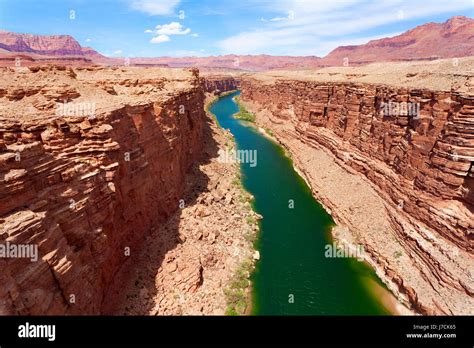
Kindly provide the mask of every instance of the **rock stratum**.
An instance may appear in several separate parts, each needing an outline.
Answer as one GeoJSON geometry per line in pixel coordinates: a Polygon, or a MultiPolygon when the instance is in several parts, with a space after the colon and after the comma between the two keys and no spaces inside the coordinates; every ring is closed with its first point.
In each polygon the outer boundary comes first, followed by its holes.
{"type": "Polygon", "coordinates": [[[449,61],[440,61],[439,71],[431,65],[422,69],[419,64],[377,65],[360,68],[305,73],[289,72],[250,74],[241,77],[242,99],[245,105],[257,114],[257,123],[271,130],[292,156],[296,167],[307,181],[316,197],[332,214],[339,226],[333,231],[337,240],[354,244],[362,244],[379,276],[408,308],[422,314],[474,314],[474,168],[474,108],[473,59],[465,59],[455,66],[449,61]],[[386,109],[383,105],[402,105],[406,103],[405,109],[386,109]],[[406,105],[419,106],[416,113],[407,113],[406,105]],[[410,71],[419,77],[408,76],[410,71]]]}
{"type": "Polygon", "coordinates": [[[203,78],[204,88],[205,92],[213,94],[218,95],[222,93],[231,91],[235,90],[239,88],[239,79],[238,75],[228,75],[230,74],[222,75],[217,75],[212,73],[210,74],[203,74],[203,78]]]}
{"type": "Polygon", "coordinates": [[[201,81],[196,71],[157,69],[106,69],[100,68],[76,69],[60,67],[38,67],[18,69],[5,68],[1,69],[0,96],[1,110],[0,125],[0,244],[33,245],[38,246],[38,261],[22,258],[0,258],[0,314],[100,314],[104,298],[116,273],[130,255],[134,255],[148,232],[166,221],[177,209],[184,190],[186,173],[201,151],[205,124],[204,95],[201,81]]]}

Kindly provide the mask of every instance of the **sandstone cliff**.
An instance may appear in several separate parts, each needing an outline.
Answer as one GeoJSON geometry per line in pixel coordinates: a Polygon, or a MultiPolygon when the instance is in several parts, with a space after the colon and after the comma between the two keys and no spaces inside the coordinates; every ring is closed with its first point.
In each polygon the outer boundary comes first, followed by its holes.
{"type": "Polygon", "coordinates": [[[216,94],[218,95],[224,92],[235,90],[239,87],[239,81],[237,76],[222,75],[208,74],[203,76],[203,80],[204,88],[205,92],[210,93],[216,94]]]}
{"type": "Polygon", "coordinates": [[[474,267],[474,169],[474,92],[445,89],[413,88],[409,86],[358,82],[357,79],[367,79],[366,73],[352,79],[346,75],[346,82],[332,81],[333,76],[305,78],[301,74],[292,79],[289,73],[276,76],[263,74],[243,76],[241,81],[242,99],[257,115],[257,122],[272,130],[293,156],[296,164],[308,181],[319,200],[331,211],[339,224],[347,226],[351,233],[340,233],[345,238],[353,238],[354,243],[362,243],[371,256],[371,261],[381,277],[401,299],[418,312],[426,314],[473,314],[474,302],[474,281],[472,271],[474,267]],[[419,106],[419,112],[412,115],[401,112],[384,113],[384,107],[390,102],[419,106]]]}
{"type": "Polygon", "coordinates": [[[128,257],[137,251],[136,247],[150,229],[165,221],[177,208],[183,191],[185,174],[201,147],[204,123],[203,92],[198,75],[194,72],[159,69],[108,69],[94,68],[85,69],[43,68],[1,70],[0,95],[1,109],[0,126],[0,243],[38,245],[39,261],[33,262],[24,258],[0,258],[0,314],[99,314],[102,302],[115,273],[128,257]]]}

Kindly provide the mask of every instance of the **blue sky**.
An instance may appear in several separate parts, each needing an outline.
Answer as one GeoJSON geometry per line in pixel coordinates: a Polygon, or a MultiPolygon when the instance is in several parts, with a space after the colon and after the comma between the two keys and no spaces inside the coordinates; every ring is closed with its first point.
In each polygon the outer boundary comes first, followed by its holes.
{"type": "Polygon", "coordinates": [[[0,0],[0,29],[16,32],[48,35],[55,34],[70,34],[84,46],[90,46],[102,53],[111,56],[133,57],[142,56],[205,56],[231,53],[242,54],[307,55],[323,56],[339,45],[366,43],[370,39],[396,35],[426,22],[442,22],[454,15],[474,16],[474,0],[266,0],[0,0]]]}

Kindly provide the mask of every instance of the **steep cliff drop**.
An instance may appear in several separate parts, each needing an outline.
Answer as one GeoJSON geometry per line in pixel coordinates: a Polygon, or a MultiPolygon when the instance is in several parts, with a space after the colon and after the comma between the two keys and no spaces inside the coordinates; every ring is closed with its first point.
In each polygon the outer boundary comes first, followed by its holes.
{"type": "MultiPolygon", "coordinates": [[[[201,156],[206,136],[212,135],[205,115],[203,86],[197,70],[120,68],[95,68],[35,67],[31,68],[3,68],[0,72],[0,101],[2,105],[0,120],[0,241],[2,248],[25,247],[24,251],[32,250],[36,256],[15,254],[0,258],[0,314],[26,315],[57,314],[101,314],[117,274],[126,261],[141,254],[144,241],[149,233],[168,226],[170,216],[183,206],[200,217],[206,216],[208,207],[189,207],[190,201],[186,201],[186,173],[201,156]]],[[[160,266],[160,261],[172,262],[177,256],[169,256],[168,252],[179,253],[186,226],[169,230],[155,262],[160,266]]],[[[224,288],[241,259],[250,253],[251,246],[237,238],[238,245],[228,246],[233,253],[220,280],[224,288]]],[[[202,284],[207,268],[217,264],[210,254],[183,270],[196,279],[194,289],[202,284]]],[[[234,191],[228,192],[216,184],[222,196],[215,197],[215,202],[233,200],[234,191]]],[[[198,185],[189,184],[195,197],[206,188],[201,179],[198,185]]],[[[213,235],[216,245],[229,243],[228,236],[220,237],[213,235]]],[[[222,165],[229,176],[238,173],[238,168],[222,165]]],[[[195,238],[210,240],[207,235],[199,237],[197,232],[195,238]]],[[[224,306],[221,293],[217,305],[224,306]]],[[[194,168],[202,176],[207,179],[206,173],[194,168]]],[[[214,143],[214,149],[206,155],[211,156],[217,149],[214,143]]],[[[227,203],[231,211],[237,206],[227,203]]],[[[169,267],[161,276],[171,272],[169,267]]],[[[206,220],[201,219],[206,231],[206,220]]]]}
{"type": "Polygon", "coordinates": [[[256,113],[258,124],[270,130],[292,155],[295,165],[311,186],[313,193],[339,223],[333,232],[337,239],[363,245],[377,274],[407,306],[422,314],[474,314],[474,260],[473,253],[474,213],[474,174],[472,164],[474,160],[474,98],[473,59],[467,58],[454,65],[451,60],[426,64],[381,64],[358,68],[330,68],[313,72],[278,72],[245,75],[241,79],[242,100],[248,108],[256,113]]]}
{"type": "MultiPolygon", "coordinates": [[[[235,151],[235,143],[231,134],[219,127],[213,115],[208,112],[206,116],[203,138],[203,147],[186,176],[183,196],[179,204],[180,208],[164,223],[156,226],[144,240],[140,248],[141,252],[128,260],[117,274],[106,297],[103,308],[103,314],[137,315],[204,315],[245,314],[250,312],[251,289],[249,279],[254,264],[253,255],[253,241],[257,237],[259,216],[253,211],[251,204],[252,196],[244,190],[241,184],[240,167],[238,163],[223,161],[222,155],[230,151],[235,151]]],[[[206,108],[216,100],[211,93],[222,93],[234,88],[232,83],[215,90],[209,89],[210,93],[206,95],[206,108]]]]}
{"type": "Polygon", "coordinates": [[[201,148],[203,129],[203,95],[196,76],[189,72],[148,71],[146,77],[137,75],[138,70],[112,69],[88,69],[36,68],[17,71],[8,69],[2,71],[1,96],[5,99],[1,122],[1,162],[2,181],[0,201],[2,240],[20,244],[37,244],[41,259],[33,263],[23,259],[1,259],[1,312],[5,314],[98,314],[106,290],[118,268],[135,249],[147,230],[166,219],[177,207],[181,197],[185,173],[201,148]]]}
{"type": "Polygon", "coordinates": [[[224,92],[228,92],[234,90],[238,88],[240,84],[238,76],[241,74],[227,75],[224,74],[220,75],[213,73],[202,74],[203,78],[204,88],[205,92],[208,93],[218,95],[224,92]]]}

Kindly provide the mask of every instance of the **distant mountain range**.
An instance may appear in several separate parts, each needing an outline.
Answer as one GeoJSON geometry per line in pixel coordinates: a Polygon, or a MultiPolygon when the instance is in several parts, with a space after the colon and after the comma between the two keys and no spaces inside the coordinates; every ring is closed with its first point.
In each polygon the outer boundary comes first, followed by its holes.
{"type": "Polygon", "coordinates": [[[204,69],[244,70],[253,71],[280,69],[297,69],[314,68],[326,66],[342,66],[346,61],[350,65],[359,65],[379,61],[424,60],[470,56],[474,56],[474,19],[456,15],[444,23],[428,23],[417,27],[398,36],[371,41],[363,45],[338,47],[323,58],[312,56],[295,57],[291,56],[245,55],[232,55],[201,57],[184,57],[180,58],[168,57],[134,58],[113,58],[107,57],[88,47],[82,47],[72,36],[66,35],[43,36],[28,34],[21,34],[4,31],[0,31],[0,65],[14,65],[16,58],[21,58],[23,65],[54,63],[81,65],[99,64],[104,65],[122,65],[126,64],[144,66],[197,67],[204,69]]]}
{"type": "Polygon", "coordinates": [[[55,35],[47,36],[28,34],[21,34],[4,31],[0,31],[0,65],[13,65],[16,58],[20,58],[25,65],[30,65],[36,63],[52,62],[67,63],[71,63],[75,62],[82,65],[99,64],[101,60],[105,62],[109,59],[89,47],[82,47],[71,35],[55,35]]]}
{"type": "Polygon", "coordinates": [[[417,60],[474,56],[474,19],[461,16],[456,16],[443,23],[429,23],[419,26],[400,35],[390,38],[385,38],[371,41],[366,44],[357,46],[342,46],[335,49],[324,58],[324,63],[329,65],[340,64],[346,56],[350,63],[363,63],[379,61],[396,60],[417,60]]]}

